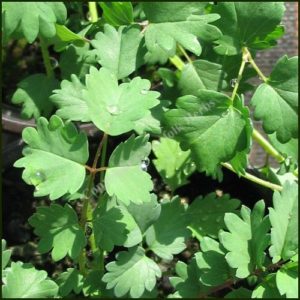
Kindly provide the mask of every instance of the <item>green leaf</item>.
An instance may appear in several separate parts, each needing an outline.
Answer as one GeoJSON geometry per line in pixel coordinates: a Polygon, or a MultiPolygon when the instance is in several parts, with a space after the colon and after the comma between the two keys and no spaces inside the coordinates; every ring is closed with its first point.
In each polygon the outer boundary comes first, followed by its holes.
{"type": "Polygon", "coordinates": [[[12,97],[12,103],[17,104],[21,104],[23,105],[21,113],[21,116],[26,119],[33,117],[37,120],[41,115],[48,116],[52,113],[53,105],[49,99],[50,95],[51,95],[53,90],[58,87],[58,81],[53,78],[49,78],[44,74],[35,74],[26,78],[19,83],[18,84],[18,88],[15,92],[12,97]]]}
{"type": "Polygon", "coordinates": [[[163,119],[163,115],[170,103],[169,101],[165,100],[161,100],[159,104],[150,110],[150,112],[147,112],[145,116],[135,122],[135,126],[134,129],[138,135],[141,135],[146,133],[150,133],[154,135],[160,135],[162,131],[161,124],[161,120],[163,119]]]}
{"type": "Polygon", "coordinates": [[[290,262],[285,265],[278,270],[276,274],[276,284],[279,291],[281,295],[286,295],[286,298],[298,298],[298,262],[290,262]]]}
{"type": "Polygon", "coordinates": [[[181,91],[182,95],[197,95],[197,91],[200,89],[219,91],[225,89],[227,85],[226,81],[224,79],[226,75],[222,69],[222,65],[218,64],[205,60],[196,60],[191,64],[186,64],[182,71],[181,76],[178,83],[179,88],[181,91]]]}
{"type": "Polygon", "coordinates": [[[150,291],[153,289],[156,283],[156,278],[161,278],[161,272],[156,263],[146,256],[143,248],[139,247],[135,247],[126,252],[125,251],[117,253],[117,261],[106,264],[107,273],[103,276],[102,280],[107,283],[107,288],[109,289],[114,288],[115,297],[120,297],[129,292],[132,298],[139,298],[143,294],[145,290],[150,291]],[[135,280],[129,280],[130,278],[135,280]]]}
{"type": "Polygon", "coordinates": [[[237,199],[230,199],[230,196],[226,194],[219,198],[215,193],[210,193],[203,198],[202,196],[197,197],[189,206],[187,212],[187,216],[189,220],[189,227],[200,242],[202,241],[203,237],[208,236],[215,238],[218,236],[219,230],[225,228],[224,217],[226,213],[237,213],[237,209],[240,205],[240,201],[237,199]]]}
{"type": "Polygon", "coordinates": [[[189,237],[189,233],[187,229],[188,219],[186,215],[186,210],[184,206],[181,202],[179,197],[177,197],[172,200],[161,204],[161,212],[159,217],[155,223],[147,230],[146,235],[146,241],[149,247],[155,254],[164,259],[170,260],[173,259],[173,255],[182,252],[186,247],[185,240],[189,237]]]}
{"type": "Polygon", "coordinates": [[[269,274],[265,277],[263,282],[261,283],[253,290],[251,298],[286,298],[281,296],[276,286],[275,275],[276,274],[273,273],[269,274]]]}
{"type": "Polygon", "coordinates": [[[232,213],[226,213],[224,220],[229,232],[221,230],[219,234],[219,238],[224,247],[229,251],[225,257],[230,267],[237,269],[235,275],[239,278],[245,278],[254,270],[263,266],[265,255],[264,251],[269,244],[270,238],[268,232],[270,228],[270,224],[268,216],[264,216],[265,205],[263,200],[259,200],[255,205],[251,213],[249,208],[242,206],[241,211],[241,218],[232,213]]]}
{"type": "Polygon", "coordinates": [[[73,290],[75,294],[79,294],[81,292],[83,284],[83,275],[81,275],[77,269],[72,268],[68,268],[67,271],[60,274],[56,281],[59,287],[59,295],[62,297],[69,295],[73,290]]]}
{"type": "Polygon", "coordinates": [[[276,131],[276,136],[279,142],[284,143],[288,142],[292,138],[298,138],[298,57],[287,58],[289,57],[284,56],[278,60],[266,83],[260,85],[255,92],[251,100],[251,104],[255,107],[254,114],[255,118],[263,121],[263,128],[266,133],[270,134],[276,131]]]}
{"type": "Polygon", "coordinates": [[[91,53],[95,54],[99,63],[104,67],[111,71],[118,79],[121,79],[128,76],[143,64],[143,59],[140,53],[140,44],[142,37],[139,26],[135,25],[119,27],[118,31],[112,26],[108,24],[104,24],[104,32],[98,32],[94,39],[90,42],[95,49],[91,53]]]}
{"type": "Polygon", "coordinates": [[[38,207],[36,213],[29,218],[29,224],[35,228],[33,232],[41,238],[38,245],[38,250],[42,253],[46,253],[52,249],[51,254],[53,260],[56,261],[60,260],[68,254],[73,259],[77,259],[86,242],[84,233],[78,223],[78,219],[75,211],[67,204],[63,207],[54,203],[50,207],[38,207]]]}
{"type": "Polygon", "coordinates": [[[110,196],[114,195],[122,202],[127,205],[131,202],[138,204],[151,201],[151,196],[150,192],[153,188],[153,184],[150,175],[146,172],[142,170],[141,165],[142,161],[150,155],[151,145],[148,141],[149,135],[137,137],[135,138],[132,134],[129,139],[119,144],[113,152],[109,160],[108,167],[105,176],[105,184],[107,192],[110,196]]]}
{"type": "Polygon", "coordinates": [[[198,90],[197,96],[183,96],[176,101],[177,109],[171,109],[165,115],[166,119],[167,131],[175,130],[175,137],[180,143],[182,150],[190,149],[192,154],[192,159],[196,164],[199,171],[206,171],[207,174],[215,176],[217,174],[220,163],[231,160],[238,152],[247,151],[249,146],[247,128],[249,120],[245,119],[245,115],[235,107],[233,107],[230,98],[223,94],[214,91],[202,90],[198,90]]]}
{"type": "Polygon", "coordinates": [[[180,147],[178,142],[174,140],[166,138],[160,138],[160,142],[156,140],[152,142],[152,149],[157,159],[153,160],[154,165],[166,184],[168,184],[173,191],[180,187],[190,182],[186,179],[195,171],[195,165],[191,159],[191,152],[188,150],[183,152],[180,147]]]}
{"type": "Polygon", "coordinates": [[[130,203],[126,208],[135,221],[138,225],[142,233],[143,233],[159,218],[161,211],[161,206],[157,201],[157,197],[155,194],[151,194],[151,201],[149,202],[144,203],[140,204],[130,203]]]}
{"type": "Polygon", "coordinates": [[[83,90],[86,88],[75,74],[71,74],[71,81],[65,80],[61,81],[61,88],[53,91],[54,94],[49,99],[56,104],[60,108],[55,112],[58,116],[64,119],[75,121],[90,122],[90,117],[88,111],[88,107],[86,101],[83,96],[83,90]]]}
{"type": "Polygon", "coordinates": [[[181,93],[178,88],[178,77],[180,76],[181,72],[178,70],[174,72],[174,71],[167,68],[159,68],[157,71],[157,75],[161,78],[163,87],[163,89],[161,92],[161,98],[163,99],[167,99],[171,102],[175,101],[177,98],[181,96],[181,93]]]}
{"type": "Polygon", "coordinates": [[[110,135],[119,135],[134,129],[136,121],[144,117],[149,109],[157,105],[159,102],[157,99],[160,93],[153,91],[149,91],[150,87],[150,81],[136,77],[128,83],[124,83],[119,86],[116,76],[104,67],[99,70],[91,66],[90,73],[86,77],[86,84],[87,88],[83,93],[87,103],[90,117],[94,124],[101,130],[110,135]]]}
{"type": "Polygon", "coordinates": [[[201,252],[196,253],[195,256],[198,266],[200,270],[200,280],[204,285],[209,286],[216,286],[220,285],[229,279],[233,277],[232,271],[229,267],[226,261],[225,257],[226,251],[218,242],[213,239],[208,237],[204,237],[201,241],[200,246],[201,244],[201,252]]]}
{"type": "Polygon", "coordinates": [[[226,295],[224,298],[235,299],[251,299],[252,291],[242,287],[239,287],[239,288],[232,291],[227,294],[226,295]]]}
{"type": "Polygon", "coordinates": [[[244,106],[244,98],[242,94],[241,98],[237,95],[235,99],[234,100],[234,106],[243,116],[246,123],[245,126],[244,135],[246,139],[246,146],[242,151],[238,151],[235,155],[230,161],[230,163],[237,174],[239,176],[244,175],[245,173],[245,169],[247,168],[248,164],[248,155],[251,149],[252,143],[252,131],[253,133],[252,121],[250,117],[250,112],[247,106],[244,106]]]}
{"type": "Polygon", "coordinates": [[[52,298],[56,296],[58,291],[58,287],[55,282],[47,278],[47,271],[40,271],[36,269],[30,264],[24,264],[21,262],[12,262],[11,267],[6,270],[6,281],[4,285],[2,285],[2,298],[48,298],[52,298]]]}
{"type": "Polygon", "coordinates": [[[24,157],[15,162],[14,166],[18,168],[25,168],[22,177],[27,184],[35,185],[36,188],[34,194],[37,197],[49,195],[51,200],[57,199],[67,193],[75,193],[82,185],[84,181],[86,172],[84,166],[88,159],[88,144],[86,135],[83,133],[78,133],[75,126],[71,123],[64,124],[60,118],[54,115],[49,122],[43,117],[39,118],[37,122],[37,129],[28,127],[23,130],[22,137],[25,142],[28,146],[24,149],[23,153],[24,157]]]}
{"type": "Polygon", "coordinates": [[[133,7],[131,2],[100,2],[99,4],[101,7],[103,11],[103,15],[102,16],[106,22],[114,26],[127,25],[133,23],[133,7]]]}
{"type": "Polygon", "coordinates": [[[95,54],[89,51],[90,46],[87,42],[83,47],[77,47],[73,45],[68,46],[65,51],[64,50],[60,56],[59,64],[61,72],[63,78],[70,80],[72,74],[76,74],[80,80],[84,79],[86,74],[88,74],[91,65],[96,65],[97,61],[95,54]]]}
{"type": "Polygon", "coordinates": [[[188,265],[180,261],[176,265],[176,273],[181,277],[170,277],[170,282],[177,292],[173,294],[174,298],[200,298],[200,295],[208,293],[209,287],[203,285],[199,279],[201,272],[198,266],[195,258],[193,257],[188,265]]]}
{"type": "Polygon", "coordinates": [[[271,143],[279,152],[288,157],[290,157],[295,161],[293,162],[298,162],[298,139],[294,139],[292,138],[289,142],[285,143],[280,143],[276,137],[276,133],[275,133],[268,135],[268,137],[271,143]]]}
{"type": "Polygon", "coordinates": [[[63,2],[33,2],[29,3],[23,2],[3,2],[2,11],[4,14],[4,29],[7,36],[9,36],[16,32],[21,32],[28,42],[31,43],[40,35],[45,38],[50,38],[56,35],[56,30],[55,23],[64,24],[67,17],[67,11],[63,2]]]}
{"type": "Polygon", "coordinates": [[[6,248],[6,242],[3,238],[2,241],[2,245],[1,249],[2,257],[2,269],[3,271],[8,264],[9,263],[12,251],[13,250],[7,249],[6,248]]]}
{"type": "Polygon", "coordinates": [[[281,259],[286,260],[292,257],[298,253],[298,185],[295,183],[290,184],[289,182],[286,182],[281,193],[275,191],[273,195],[273,204],[274,208],[269,208],[269,213],[271,225],[271,246],[269,250],[273,263],[277,262],[281,259]]]}
{"type": "Polygon", "coordinates": [[[61,42],[64,44],[70,43],[74,43],[77,46],[84,46],[85,42],[87,42],[88,41],[81,36],[80,35],[73,32],[65,26],[63,25],[55,24],[56,30],[56,34],[60,41],[61,42]]]}
{"type": "Polygon", "coordinates": [[[91,270],[87,275],[84,281],[82,290],[84,295],[85,296],[89,296],[96,297],[98,296],[110,298],[114,298],[114,295],[112,290],[107,290],[106,288],[106,284],[100,280],[103,276],[103,271],[97,270],[91,270]]]}
{"type": "Polygon", "coordinates": [[[93,226],[95,237],[96,244],[102,249],[106,251],[112,251],[115,245],[122,246],[130,247],[134,246],[142,241],[142,236],[140,231],[132,216],[123,208],[116,205],[116,202],[112,199],[108,199],[108,197],[102,197],[98,205],[95,209],[93,213],[93,226]]]}
{"type": "Polygon", "coordinates": [[[273,2],[269,3],[261,2],[257,2],[254,4],[250,2],[224,2],[212,6],[211,12],[219,14],[222,17],[213,24],[222,31],[223,35],[216,41],[217,46],[214,48],[217,53],[221,55],[235,55],[241,53],[243,47],[247,47],[256,49],[256,41],[266,38],[276,27],[280,23],[284,13],[285,8],[283,3],[279,3],[273,2]]]}
{"type": "Polygon", "coordinates": [[[174,56],[176,52],[176,43],[178,43],[186,49],[199,56],[202,49],[200,43],[197,38],[210,41],[220,37],[221,33],[215,26],[208,24],[218,19],[220,17],[216,14],[204,15],[200,15],[203,11],[204,7],[207,3],[191,2],[171,3],[166,2],[154,3],[156,2],[147,3],[143,3],[143,7],[146,17],[149,21],[149,24],[145,32],[145,40],[147,48],[150,52],[156,52],[161,49],[168,54],[169,57],[174,56]]]}
{"type": "Polygon", "coordinates": [[[257,38],[251,43],[251,47],[255,49],[267,49],[273,47],[277,45],[277,41],[276,40],[280,38],[285,34],[285,30],[283,25],[277,25],[273,31],[263,38],[262,39],[258,38],[257,38]]]}

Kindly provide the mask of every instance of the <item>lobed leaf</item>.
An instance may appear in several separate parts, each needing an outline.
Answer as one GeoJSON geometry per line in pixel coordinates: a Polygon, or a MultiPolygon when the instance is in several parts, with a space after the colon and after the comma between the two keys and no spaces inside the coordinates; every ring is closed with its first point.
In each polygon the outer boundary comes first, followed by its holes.
{"type": "Polygon", "coordinates": [[[271,225],[271,245],[269,252],[272,258],[273,263],[277,262],[281,259],[285,260],[289,259],[298,253],[298,186],[296,183],[292,183],[286,182],[281,193],[275,191],[273,195],[273,208],[269,208],[269,213],[271,225]]]}
{"type": "MultiPolygon", "coordinates": [[[[283,3],[269,2],[271,3],[259,2],[224,2],[212,6],[211,13],[215,13],[220,15],[220,19],[213,24],[218,27],[223,33],[216,42],[217,46],[213,48],[219,55],[236,55],[242,52],[242,47],[247,47],[255,49],[260,49],[260,45],[257,44],[258,40],[270,39],[269,34],[273,32],[276,27],[280,23],[284,13],[285,8],[283,3]]],[[[277,37],[274,35],[273,39],[277,37]]]]}
{"type": "Polygon", "coordinates": [[[58,292],[61,297],[64,297],[68,295],[69,295],[73,290],[75,294],[79,294],[81,292],[83,284],[83,275],[81,275],[77,269],[73,268],[68,268],[66,272],[61,273],[57,279],[56,280],[57,285],[58,284],[59,288],[59,292],[58,292]]]}
{"type": "Polygon", "coordinates": [[[146,256],[143,248],[139,247],[135,247],[126,252],[125,251],[118,253],[117,260],[106,265],[107,273],[103,276],[102,280],[107,283],[107,288],[109,289],[114,288],[115,297],[120,297],[129,292],[130,296],[133,298],[137,298],[141,297],[145,290],[152,291],[156,283],[156,278],[161,277],[161,271],[155,262],[146,256]],[[135,280],[127,280],[130,278],[135,280]]]}
{"type": "Polygon", "coordinates": [[[251,103],[254,107],[254,116],[255,118],[263,121],[263,128],[266,133],[270,134],[276,132],[276,136],[279,142],[284,143],[288,142],[292,138],[298,138],[298,57],[287,58],[289,57],[285,56],[279,59],[273,69],[267,82],[260,85],[256,90],[251,100],[251,103]]]}
{"type": "Polygon", "coordinates": [[[217,286],[222,284],[233,277],[233,270],[229,267],[225,258],[226,251],[218,242],[213,239],[208,237],[204,237],[201,241],[201,252],[196,252],[195,256],[197,264],[200,270],[200,280],[204,285],[209,286],[217,286]]]}
{"type": "Polygon", "coordinates": [[[286,295],[286,298],[297,298],[298,296],[298,262],[289,262],[279,269],[276,274],[276,284],[280,294],[282,295],[286,295]]]}
{"type": "Polygon", "coordinates": [[[263,200],[261,200],[255,204],[252,213],[249,208],[242,206],[241,211],[241,217],[239,217],[235,214],[231,213],[226,213],[224,218],[225,224],[229,231],[230,232],[220,231],[219,236],[220,241],[225,248],[229,251],[225,257],[230,267],[235,268],[236,270],[236,277],[241,278],[245,278],[253,271],[257,268],[261,268],[263,265],[265,257],[264,251],[269,244],[270,240],[268,232],[270,228],[270,224],[268,216],[264,216],[265,205],[263,200]]]}
{"type": "Polygon", "coordinates": [[[75,211],[67,204],[63,207],[53,203],[50,207],[38,207],[36,213],[29,218],[29,224],[34,227],[34,233],[41,238],[38,245],[38,249],[41,253],[45,253],[51,250],[51,255],[53,260],[56,261],[60,260],[68,254],[73,259],[77,259],[86,242],[84,232],[78,223],[78,219],[75,211]]]}
{"type": "Polygon", "coordinates": [[[169,3],[168,2],[160,3],[151,2],[147,3],[143,3],[143,7],[146,17],[149,21],[149,24],[145,32],[145,42],[149,53],[166,52],[168,57],[174,56],[176,52],[176,43],[180,44],[186,49],[199,56],[202,49],[198,38],[211,41],[220,37],[221,33],[216,27],[208,23],[215,21],[220,17],[216,14],[200,15],[203,11],[206,3],[193,2],[169,3]]]}
{"type": "Polygon", "coordinates": [[[146,172],[142,170],[141,164],[144,159],[147,158],[151,150],[151,146],[148,140],[150,135],[135,137],[131,134],[130,138],[118,145],[113,152],[109,160],[108,167],[105,176],[105,184],[107,193],[111,196],[116,196],[118,200],[127,205],[131,202],[138,204],[151,201],[151,196],[150,192],[153,188],[153,184],[150,175],[146,172]]]}
{"type": "Polygon", "coordinates": [[[36,269],[30,264],[24,264],[21,262],[12,262],[10,268],[6,269],[6,283],[2,287],[2,294],[3,298],[48,298],[55,297],[58,292],[58,288],[57,284],[53,281],[47,278],[47,271],[40,271],[36,269]]]}
{"type": "Polygon", "coordinates": [[[90,73],[86,77],[86,90],[82,91],[88,106],[89,115],[94,124],[101,130],[113,136],[122,134],[134,129],[136,121],[144,117],[149,109],[157,105],[159,101],[157,99],[160,93],[152,91],[149,91],[150,87],[150,81],[136,77],[128,83],[124,83],[119,86],[116,76],[104,67],[99,70],[91,66],[90,73]]]}
{"type": "Polygon", "coordinates": [[[156,140],[152,142],[152,149],[154,153],[157,158],[153,162],[157,170],[163,179],[165,183],[169,185],[172,191],[176,190],[177,188],[186,184],[189,182],[187,179],[195,170],[195,165],[191,159],[191,153],[189,150],[185,151],[182,151],[178,142],[174,140],[166,138],[161,137],[159,142],[156,140]]]}
{"type": "Polygon", "coordinates": [[[240,205],[240,201],[237,199],[230,199],[230,195],[223,195],[222,197],[218,197],[215,193],[210,193],[203,198],[202,196],[197,197],[189,206],[186,214],[188,218],[189,222],[189,227],[200,242],[201,242],[204,237],[209,236],[215,238],[218,236],[219,230],[225,228],[224,217],[226,213],[237,213],[237,209],[240,205]]]}
{"type": "Polygon", "coordinates": [[[51,113],[53,109],[53,105],[49,99],[49,98],[52,93],[52,91],[58,87],[58,81],[53,78],[49,78],[44,74],[34,74],[26,78],[19,83],[18,84],[18,88],[15,92],[12,97],[12,103],[17,104],[22,104],[21,116],[26,119],[33,117],[37,120],[41,115],[48,117],[51,113]]]}
{"type": "Polygon", "coordinates": [[[102,197],[98,205],[95,209],[93,213],[93,226],[96,244],[102,249],[106,251],[112,251],[115,245],[122,246],[130,247],[134,246],[142,241],[142,236],[139,228],[132,216],[123,208],[116,205],[116,201],[107,197],[102,197]]]}
{"type": "Polygon", "coordinates": [[[189,237],[189,233],[187,229],[188,220],[185,207],[181,204],[179,196],[175,198],[169,202],[165,202],[161,204],[161,212],[159,217],[155,223],[147,230],[146,235],[146,241],[149,247],[155,254],[164,259],[171,260],[174,254],[177,254],[183,251],[186,247],[185,240],[189,237]]]}
{"type": "Polygon", "coordinates": [[[26,39],[31,44],[37,37],[39,35],[45,38],[50,38],[56,35],[56,30],[55,23],[63,25],[65,23],[67,16],[67,11],[63,2],[32,2],[28,3],[24,2],[3,2],[2,11],[4,14],[4,29],[7,36],[9,36],[16,32],[20,32],[26,39]]]}
{"type": "Polygon", "coordinates": [[[61,88],[53,91],[54,94],[49,99],[56,104],[60,108],[56,112],[57,115],[62,118],[68,120],[85,122],[89,122],[91,120],[88,111],[88,107],[85,99],[83,96],[83,91],[85,87],[76,75],[72,73],[71,77],[71,81],[66,80],[62,80],[61,84],[61,88]]]}
{"type": "Polygon", "coordinates": [[[28,146],[24,149],[23,153],[24,157],[15,162],[14,166],[18,168],[25,168],[22,176],[26,183],[36,186],[34,194],[37,197],[49,195],[50,199],[54,200],[68,193],[74,193],[80,189],[84,181],[86,172],[84,166],[88,159],[88,144],[86,135],[82,133],[78,133],[75,126],[71,123],[64,124],[60,118],[54,115],[50,118],[49,122],[43,117],[39,118],[37,122],[37,129],[28,127],[23,130],[22,137],[28,146]]]}
{"type": "Polygon", "coordinates": [[[218,64],[205,60],[196,60],[191,63],[186,64],[181,73],[181,76],[178,83],[178,86],[181,91],[182,95],[197,95],[197,91],[200,89],[219,91],[225,89],[227,85],[225,80],[226,74],[222,69],[222,65],[218,64]]]}
{"type": "Polygon", "coordinates": [[[198,90],[197,96],[183,96],[176,101],[177,109],[171,109],[165,115],[166,130],[175,131],[175,137],[180,143],[182,150],[190,149],[192,154],[192,159],[196,164],[197,168],[200,172],[205,171],[210,175],[216,176],[218,172],[219,164],[233,159],[237,153],[244,151],[249,151],[249,140],[248,127],[249,121],[245,114],[238,109],[238,107],[233,107],[229,98],[225,95],[214,91],[204,90],[198,90]]]}
{"type": "MultiPolygon", "coordinates": [[[[128,76],[143,64],[143,54],[141,51],[140,45],[142,37],[139,26],[135,25],[119,27],[118,31],[112,26],[108,24],[104,24],[104,32],[98,32],[95,37],[96,38],[90,42],[95,49],[91,51],[91,54],[95,54],[99,63],[104,67],[111,71],[118,79],[121,79],[128,76]]],[[[103,5],[107,5],[105,2],[103,5]]]]}

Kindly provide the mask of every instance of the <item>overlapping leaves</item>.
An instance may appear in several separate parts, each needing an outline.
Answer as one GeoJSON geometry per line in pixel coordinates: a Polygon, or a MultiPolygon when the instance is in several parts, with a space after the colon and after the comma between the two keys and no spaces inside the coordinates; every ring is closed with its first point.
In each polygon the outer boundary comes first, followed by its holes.
{"type": "Polygon", "coordinates": [[[273,45],[272,40],[276,39],[276,35],[270,36],[280,23],[285,9],[283,3],[273,2],[268,3],[264,2],[221,2],[213,6],[211,12],[219,14],[221,18],[214,23],[222,32],[224,34],[216,41],[217,45],[214,49],[218,54],[225,55],[235,55],[240,53],[243,46],[256,49],[256,48],[261,49],[261,44],[265,39],[265,48],[268,44],[273,45]]]}
{"type": "Polygon", "coordinates": [[[216,238],[218,235],[219,230],[225,228],[224,217],[226,213],[237,213],[236,209],[240,206],[240,201],[237,199],[230,199],[230,195],[224,195],[221,197],[217,197],[216,193],[210,193],[203,198],[202,196],[197,197],[188,208],[187,213],[189,221],[189,227],[192,231],[195,236],[200,240],[206,236],[210,236],[216,238]]]}
{"type": "Polygon", "coordinates": [[[188,50],[197,55],[200,55],[202,48],[198,39],[209,40],[211,41],[220,37],[221,33],[218,28],[210,24],[212,22],[219,18],[218,14],[200,15],[204,10],[206,3],[192,2],[170,3],[166,2],[158,3],[153,2],[149,3],[143,3],[143,7],[146,17],[149,21],[149,24],[145,32],[145,40],[148,51],[154,53],[158,51],[164,51],[168,57],[175,56],[176,48],[176,43],[178,43],[188,50]]]}
{"type": "Polygon", "coordinates": [[[202,90],[198,90],[197,96],[183,96],[176,101],[177,109],[171,109],[165,114],[167,131],[173,128],[177,129],[175,138],[179,141],[182,149],[185,150],[190,149],[192,154],[192,159],[196,163],[198,171],[206,171],[207,174],[216,175],[218,171],[219,163],[231,160],[240,152],[248,152],[250,147],[249,138],[249,118],[237,107],[232,106],[231,101],[226,95],[214,91],[202,90]]]}

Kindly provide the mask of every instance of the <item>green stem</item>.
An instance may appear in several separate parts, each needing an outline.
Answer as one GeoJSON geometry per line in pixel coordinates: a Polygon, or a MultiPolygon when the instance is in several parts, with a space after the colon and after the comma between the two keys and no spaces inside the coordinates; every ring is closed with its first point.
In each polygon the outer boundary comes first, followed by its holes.
{"type": "MultiPolygon", "coordinates": [[[[282,191],[282,187],[278,185],[272,183],[261,179],[257,177],[246,172],[245,173],[245,174],[241,176],[251,181],[260,185],[271,189],[275,191],[282,191]]],[[[228,169],[235,173],[236,173],[231,164],[227,163],[222,163],[222,167],[223,166],[228,169]]]]}
{"type": "Polygon", "coordinates": [[[245,52],[248,56],[248,60],[249,62],[255,70],[261,79],[265,82],[267,82],[268,79],[267,78],[262,72],[256,64],[251,55],[250,51],[246,48],[244,48],[245,52]]]}
{"type": "MultiPolygon", "coordinates": [[[[99,171],[100,169],[105,170],[105,164],[106,156],[107,148],[108,138],[106,138],[104,142],[103,147],[101,159],[100,166],[99,171]]],[[[104,172],[101,172],[100,177],[100,182],[102,182],[104,178],[104,172]]]]}
{"type": "MultiPolygon", "coordinates": [[[[259,143],[266,152],[277,159],[277,161],[282,162],[284,159],[274,147],[255,129],[253,129],[252,137],[259,143]]],[[[234,98],[237,92],[240,80],[245,67],[246,62],[252,59],[251,55],[247,48],[243,48],[243,58],[239,72],[238,79],[233,92],[231,99],[235,99],[234,98]]],[[[262,180],[248,173],[242,176],[249,180],[259,184],[263,186],[268,187],[274,190],[281,190],[282,188],[281,186],[273,184],[267,181],[262,180]]],[[[184,65],[183,61],[176,55],[168,60],[179,70],[182,71],[184,65]]],[[[223,166],[231,170],[231,171],[235,172],[231,165],[227,163],[224,163],[223,166]]],[[[261,77],[264,78],[266,77],[261,77]]]]}
{"type": "Polygon", "coordinates": [[[240,66],[239,73],[238,71],[238,76],[232,93],[231,100],[234,101],[234,99],[237,93],[237,91],[239,87],[240,81],[241,81],[245,66],[248,60],[248,54],[243,48],[243,53],[242,62],[240,66]]]}
{"type": "Polygon", "coordinates": [[[253,131],[252,135],[253,139],[257,141],[259,144],[266,152],[267,153],[275,158],[279,163],[285,160],[285,159],[270,143],[255,129],[253,129],[253,131]]]}
{"type": "MultiPolygon", "coordinates": [[[[89,179],[88,186],[85,197],[84,198],[83,206],[81,214],[80,222],[79,223],[82,229],[85,231],[85,227],[87,220],[92,220],[92,210],[89,201],[91,195],[96,172],[92,172],[89,179]]],[[[103,145],[107,139],[107,135],[105,132],[98,146],[93,163],[92,168],[94,170],[95,170],[100,156],[103,145]]],[[[81,251],[79,259],[79,269],[81,273],[85,276],[86,274],[86,269],[85,267],[86,263],[85,248],[81,251]]],[[[93,234],[92,235],[90,239],[92,241],[91,245],[93,253],[97,251],[97,248],[93,239],[94,239],[93,234]]]]}
{"type": "Polygon", "coordinates": [[[94,23],[98,21],[98,14],[97,9],[96,2],[88,2],[89,12],[91,18],[91,22],[94,23]]]}
{"type": "Polygon", "coordinates": [[[193,63],[189,56],[188,55],[185,50],[182,46],[178,44],[177,46],[178,48],[190,64],[192,64],[193,63]]]}
{"type": "Polygon", "coordinates": [[[51,64],[50,57],[47,45],[43,38],[41,36],[40,39],[40,44],[43,60],[46,71],[47,77],[51,78],[52,76],[53,78],[54,74],[51,64]]]}
{"type": "Polygon", "coordinates": [[[181,60],[179,56],[176,55],[170,58],[169,59],[172,64],[179,70],[182,71],[182,69],[183,69],[185,65],[183,61],[181,60]]]}

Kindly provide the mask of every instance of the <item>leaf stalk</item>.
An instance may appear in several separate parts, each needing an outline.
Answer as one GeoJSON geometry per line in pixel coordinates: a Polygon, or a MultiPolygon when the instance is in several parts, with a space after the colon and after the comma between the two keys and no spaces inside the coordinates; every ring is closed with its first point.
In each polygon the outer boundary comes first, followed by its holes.
{"type": "Polygon", "coordinates": [[[52,68],[51,64],[50,57],[47,45],[43,38],[41,37],[39,37],[41,50],[43,60],[46,72],[47,77],[50,78],[54,76],[53,68],[52,68]]]}

